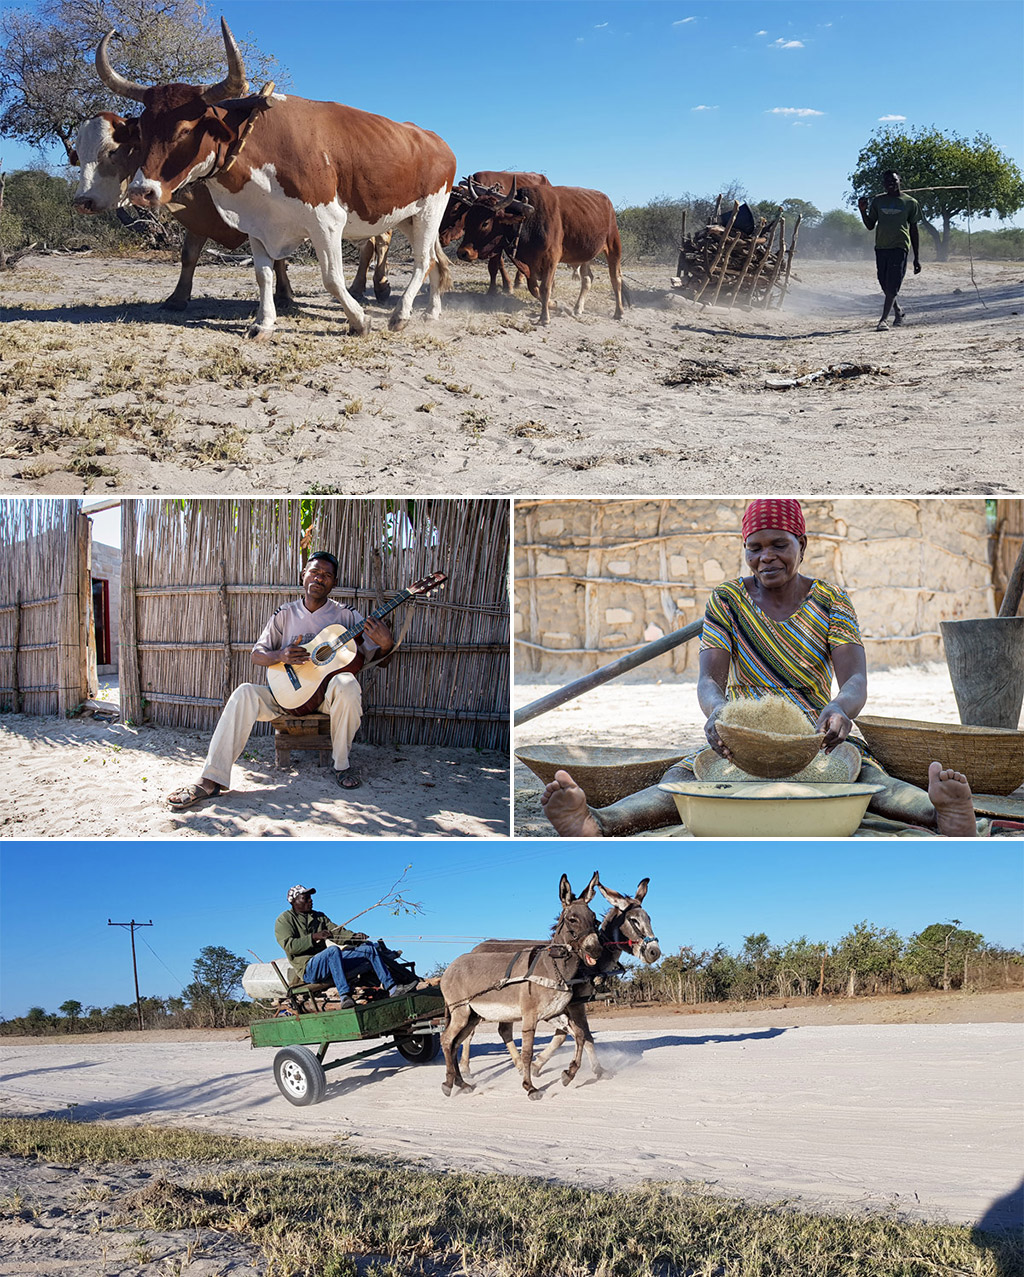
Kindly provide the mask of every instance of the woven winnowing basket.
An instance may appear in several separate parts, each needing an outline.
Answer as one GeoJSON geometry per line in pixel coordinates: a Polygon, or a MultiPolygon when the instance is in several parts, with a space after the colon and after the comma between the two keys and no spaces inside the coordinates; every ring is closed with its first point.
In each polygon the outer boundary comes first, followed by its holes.
{"type": "MultiPolygon", "coordinates": [[[[855,746],[847,742],[842,742],[830,753],[818,752],[806,767],[785,778],[798,783],[852,783],[857,781],[861,766],[861,755],[855,746]]],[[[718,781],[738,783],[749,782],[759,779],[707,748],[696,755],[693,770],[699,781],[718,781]]]]}
{"type": "Polygon", "coordinates": [[[855,721],[871,752],[891,775],[923,788],[927,787],[929,765],[933,760],[963,773],[974,792],[1007,795],[1024,783],[1024,731],[937,723],[863,715],[855,721]]]}
{"type": "Polygon", "coordinates": [[[514,754],[545,784],[550,783],[559,768],[568,771],[587,796],[589,804],[596,807],[606,806],[661,780],[667,769],[685,756],[685,750],[645,749],[626,747],[575,745],[571,744],[543,745],[539,744],[517,748],[514,754]]]}
{"type": "Polygon", "coordinates": [[[751,775],[766,778],[780,778],[790,776],[806,767],[820,750],[824,733],[797,736],[748,728],[733,724],[725,724],[718,720],[715,725],[718,735],[729,750],[736,765],[751,775]]]}

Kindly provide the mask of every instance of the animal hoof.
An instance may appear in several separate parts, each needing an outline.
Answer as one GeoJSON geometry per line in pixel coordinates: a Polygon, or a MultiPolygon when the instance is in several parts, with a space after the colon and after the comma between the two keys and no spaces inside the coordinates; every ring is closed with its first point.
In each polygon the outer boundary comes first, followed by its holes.
{"type": "Polygon", "coordinates": [[[408,320],[402,316],[400,312],[396,311],[392,315],[389,321],[389,329],[395,332],[400,331],[406,327],[408,320]]]}
{"type": "Polygon", "coordinates": [[[273,329],[269,328],[261,328],[256,325],[251,325],[246,334],[246,339],[258,342],[264,342],[269,341],[272,335],[273,329]]]}
{"type": "Polygon", "coordinates": [[[175,311],[180,312],[185,310],[188,305],[188,300],[184,300],[178,299],[172,296],[165,300],[161,305],[161,309],[171,311],[175,311]]]}
{"type": "Polygon", "coordinates": [[[377,300],[382,302],[388,300],[391,295],[391,286],[389,282],[386,282],[381,285],[374,285],[374,293],[377,300]]]}
{"type": "Polygon", "coordinates": [[[534,1100],[539,1100],[542,1096],[542,1091],[536,1088],[529,1088],[528,1093],[529,1099],[534,1100]]]}
{"type": "Polygon", "coordinates": [[[573,1075],[568,1071],[563,1071],[561,1078],[563,1086],[567,1086],[571,1083],[573,1075]]]}
{"type": "Polygon", "coordinates": [[[441,1088],[445,1096],[450,1096],[452,1091],[452,1085],[448,1083],[443,1083],[441,1088]]]}
{"type": "Polygon", "coordinates": [[[278,313],[295,312],[298,308],[298,304],[294,297],[279,297],[275,295],[275,308],[278,313]]]}

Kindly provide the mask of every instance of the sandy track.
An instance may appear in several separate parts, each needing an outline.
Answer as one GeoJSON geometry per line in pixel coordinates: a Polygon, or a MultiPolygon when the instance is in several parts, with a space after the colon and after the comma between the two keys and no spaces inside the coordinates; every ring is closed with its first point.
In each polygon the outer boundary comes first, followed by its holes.
{"type": "Polygon", "coordinates": [[[613,1076],[595,1082],[586,1064],[572,1087],[562,1087],[557,1069],[542,1077],[543,1097],[531,1104],[496,1037],[480,1035],[474,1094],[442,1097],[442,1064],[407,1065],[393,1052],[330,1072],[327,1098],[314,1109],[295,1109],[277,1094],[270,1071],[272,1051],[251,1052],[246,1042],[126,1045],[84,1041],[7,1046],[0,1092],[4,1113],[179,1125],[268,1137],[345,1140],[361,1150],[395,1154],[435,1167],[526,1173],[574,1183],[613,1187],[648,1179],[695,1179],[753,1201],[789,1201],[818,1210],[897,1211],[913,1218],[1009,1223],[1020,1173],[1021,1062],[1024,1032],[1018,1023],[793,1026],[782,1010],[767,1024],[717,1024],[715,1016],[646,1019],[598,1026],[599,1050],[613,1076]]]}
{"type": "MultiPolygon", "coordinates": [[[[347,338],[339,307],[325,298],[314,266],[293,269],[301,312],[283,319],[272,343],[256,347],[241,338],[256,295],[249,270],[204,264],[197,276],[196,301],[183,316],[155,308],[177,278],[175,264],[74,257],[30,257],[1,281],[6,323],[0,344],[0,481],[8,492],[302,492],[314,484],[339,493],[732,493],[765,488],[804,492],[1017,493],[1024,490],[1024,462],[1019,447],[1020,264],[977,263],[978,296],[965,263],[931,264],[904,286],[910,326],[880,334],[873,330],[880,306],[871,263],[798,262],[799,280],[781,313],[699,308],[670,291],[668,267],[628,267],[634,305],[622,324],[611,319],[611,289],[599,270],[583,319],[561,310],[547,331],[535,328],[536,303],[519,295],[486,302],[482,271],[454,262],[455,288],[437,325],[423,322],[421,301],[403,334],[385,331],[390,305],[368,304],[374,330],[367,338],[347,338]],[[839,362],[871,365],[877,372],[782,392],[765,388],[765,376],[797,375],[839,362]]],[[[576,296],[567,271],[559,274],[558,297],[569,304],[576,296]]],[[[403,267],[393,271],[395,288],[403,287],[403,267]]]]}

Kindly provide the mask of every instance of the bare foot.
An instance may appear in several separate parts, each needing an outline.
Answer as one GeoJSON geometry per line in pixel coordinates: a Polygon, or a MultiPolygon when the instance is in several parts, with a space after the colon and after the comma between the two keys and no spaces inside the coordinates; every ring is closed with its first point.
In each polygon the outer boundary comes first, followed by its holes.
{"type": "Polygon", "coordinates": [[[936,811],[936,825],[939,833],[948,837],[977,837],[977,828],[970,787],[965,775],[952,769],[943,769],[939,762],[933,761],[929,766],[928,796],[936,811]]]}
{"type": "Polygon", "coordinates": [[[561,837],[601,837],[601,830],[588,807],[584,791],[577,785],[568,772],[560,770],[555,773],[555,779],[547,785],[541,797],[541,804],[545,814],[561,837]]]}

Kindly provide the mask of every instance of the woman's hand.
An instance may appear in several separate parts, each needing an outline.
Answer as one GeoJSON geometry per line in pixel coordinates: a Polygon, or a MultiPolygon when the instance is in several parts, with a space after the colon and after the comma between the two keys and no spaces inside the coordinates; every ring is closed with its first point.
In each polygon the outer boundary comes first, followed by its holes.
{"type": "Polygon", "coordinates": [[[719,736],[715,725],[724,707],[720,706],[714,710],[705,723],[705,735],[709,745],[714,751],[727,760],[731,760],[732,754],[719,736]]]}
{"type": "Polygon", "coordinates": [[[831,703],[823,709],[816,723],[816,730],[825,732],[822,749],[827,753],[831,753],[836,746],[847,738],[853,727],[852,720],[841,710],[831,703]]]}

